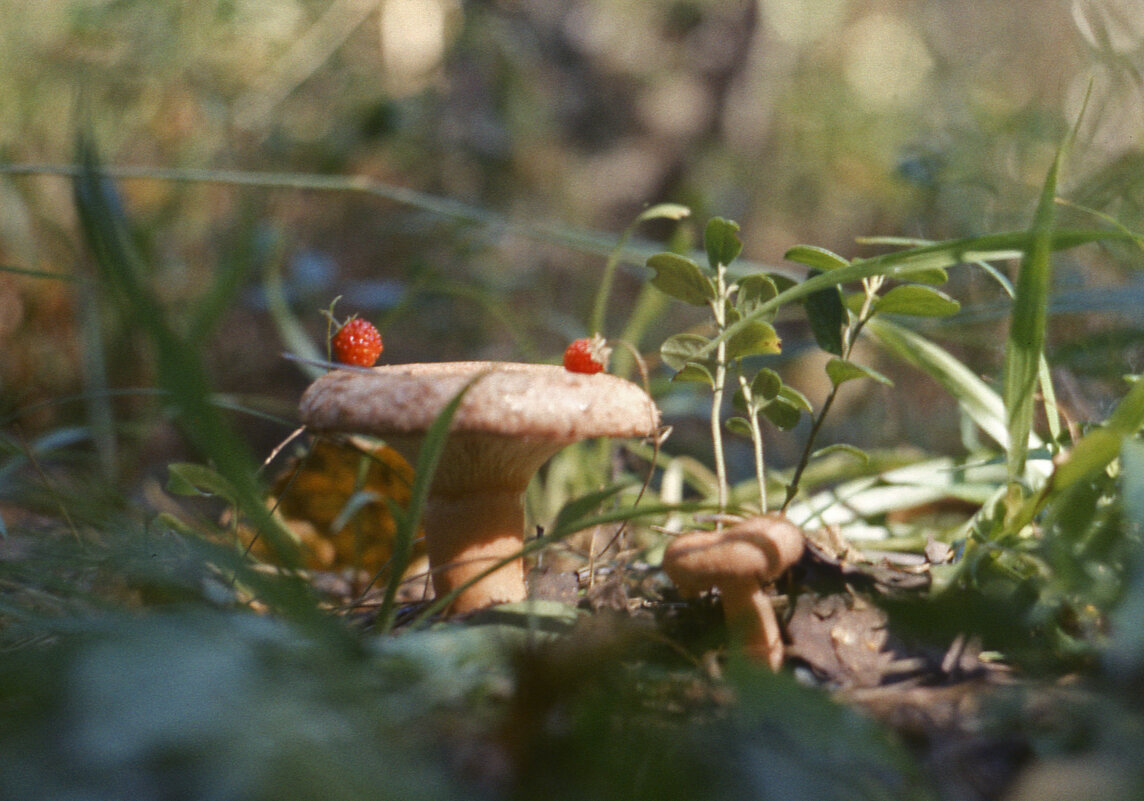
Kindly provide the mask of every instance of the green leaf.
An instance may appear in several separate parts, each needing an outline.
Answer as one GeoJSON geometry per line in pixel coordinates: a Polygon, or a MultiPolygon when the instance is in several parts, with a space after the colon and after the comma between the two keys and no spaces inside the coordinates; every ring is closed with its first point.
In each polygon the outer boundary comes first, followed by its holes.
{"type": "Polygon", "coordinates": [[[748,420],[741,417],[733,417],[726,419],[725,424],[727,430],[737,435],[749,438],[752,436],[752,430],[748,420]]]}
{"type": "Polygon", "coordinates": [[[777,372],[768,368],[764,368],[759,371],[751,382],[750,386],[752,394],[756,399],[771,400],[777,397],[783,386],[781,378],[777,372]]]}
{"type": "Polygon", "coordinates": [[[736,306],[740,313],[744,315],[750,314],[755,308],[777,296],[779,290],[774,280],[765,273],[757,273],[740,278],[737,283],[736,306]]]}
{"type": "Polygon", "coordinates": [[[729,362],[753,355],[776,354],[781,353],[781,340],[771,324],[759,321],[754,321],[741,328],[737,334],[727,341],[726,358],[729,362]]]}
{"type": "Polygon", "coordinates": [[[696,334],[682,333],[669,337],[662,345],[660,349],[661,358],[673,370],[682,370],[688,363],[692,361],[695,354],[702,350],[711,341],[706,337],[696,334]]]}
{"type": "Polygon", "coordinates": [[[803,393],[787,384],[783,384],[779,392],[778,398],[784,400],[792,405],[796,408],[809,413],[813,411],[813,407],[809,400],[803,393]]]}
{"type": "Polygon", "coordinates": [[[777,427],[781,430],[790,430],[797,425],[801,417],[801,410],[787,399],[779,396],[763,408],[763,414],[777,427]]]}
{"type": "Polygon", "coordinates": [[[857,317],[861,312],[866,300],[866,294],[863,292],[853,292],[845,295],[843,299],[843,303],[844,307],[857,317]]]}
{"type": "MultiPolygon", "coordinates": [[[[842,330],[846,317],[846,312],[842,302],[840,290],[837,286],[830,286],[807,295],[803,302],[813,335],[820,348],[836,355],[842,355],[842,330]]],[[[815,270],[811,270],[810,279],[820,274],[815,270]]]]}
{"type": "Polygon", "coordinates": [[[850,262],[839,255],[824,248],[810,245],[798,245],[787,251],[784,255],[785,259],[809,266],[823,272],[827,272],[836,269],[849,266],[850,262]]]}
{"type": "MultiPolygon", "coordinates": [[[[780,294],[789,290],[799,285],[798,281],[791,277],[780,273],[772,273],[767,273],[767,277],[774,283],[780,294]]],[[[766,301],[767,305],[772,305],[774,298],[770,301],[766,301]]]]}
{"type": "Polygon", "coordinates": [[[561,531],[574,532],[578,530],[577,523],[592,514],[606,501],[623,491],[633,486],[633,482],[628,481],[615,484],[580,497],[574,498],[565,503],[555,517],[552,527],[561,531]]]}
{"type": "Polygon", "coordinates": [[[878,314],[896,314],[933,317],[946,316],[956,313],[960,308],[960,303],[944,293],[931,287],[914,284],[907,284],[894,287],[876,301],[874,308],[878,314]]]}
{"type": "Polygon", "coordinates": [[[826,372],[832,383],[836,387],[850,380],[869,378],[888,386],[894,385],[891,380],[876,370],[841,358],[833,358],[826,364],[826,372]]]}
{"type": "Polygon", "coordinates": [[[674,382],[684,382],[703,383],[713,388],[715,384],[715,380],[713,374],[704,364],[696,363],[689,363],[675,373],[671,380],[674,382]]]}
{"type": "Polygon", "coordinates": [[[666,252],[652,255],[647,261],[647,266],[657,273],[651,280],[653,286],[668,295],[689,304],[701,306],[706,305],[716,297],[715,287],[710,278],[704,274],[694,261],[673,253],[666,252]]]}
{"type": "Polygon", "coordinates": [[[731,264],[738,256],[742,249],[742,243],[738,236],[740,227],[737,223],[718,217],[709,219],[704,234],[704,243],[709,263],[713,270],[720,265],[726,266],[731,264]]]}
{"type": "Polygon", "coordinates": [[[939,268],[927,270],[918,270],[910,273],[910,279],[915,282],[924,284],[937,285],[941,285],[947,283],[949,279],[947,270],[939,268]]]}
{"type": "Polygon", "coordinates": [[[1009,438],[1008,466],[1010,480],[1015,481],[1023,473],[1027,454],[1028,436],[1034,425],[1034,402],[1040,363],[1043,356],[1049,292],[1051,281],[1051,259],[1053,227],[1055,220],[1055,195],[1057,179],[1066,150],[1063,144],[1058,151],[1044,183],[1030,232],[1029,248],[1022,261],[1016,284],[1004,361],[1003,394],[1009,438]]]}

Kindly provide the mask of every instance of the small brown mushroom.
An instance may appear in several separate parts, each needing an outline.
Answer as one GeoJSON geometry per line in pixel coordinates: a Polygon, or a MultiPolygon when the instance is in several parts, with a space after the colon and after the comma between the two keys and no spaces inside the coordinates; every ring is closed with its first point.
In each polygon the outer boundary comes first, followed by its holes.
{"type": "MultiPolygon", "coordinates": [[[[652,399],[637,385],[612,375],[571,373],[560,366],[493,362],[458,362],[391,365],[362,370],[335,370],[316,380],[304,393],[300,406],[302,421],[313,431],[377,435],[413,462],[425,432],[446,405],[469,385],[453,419],[449,436],[429,492],[423,522],[434,588],[440,598],[499,562],[520,552],[523,544],[524,515],[522,495],[529,481],[544,462],[569,443],[593,437],[642,437],[654,434],[660,416],[652,399]]],[[[521,559],[517,558],[462,591],[450,607],[452,612],[463,613],[494,604],[523,600],[527,595],[521,559]]]]}
{"type": "Polygon", "coordinates": [[[776,615],[763,586],[775,579],[801,558],[805,543],[804,532],[781,514],[771,513],[750,518],[720,531],[700,531],[684,534],[673,540],[664,553],[663,568],[684,597],[695,597],[712,587],[719,589],[729,630],[741,641],[744,651],[750,656],[764,662],[777,671],[783,663],[783,643],[776,615]]]}

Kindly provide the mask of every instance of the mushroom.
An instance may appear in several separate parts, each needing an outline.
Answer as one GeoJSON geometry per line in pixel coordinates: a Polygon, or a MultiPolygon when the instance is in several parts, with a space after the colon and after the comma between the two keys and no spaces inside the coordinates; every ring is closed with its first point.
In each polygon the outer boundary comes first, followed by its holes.
{"type": "Polygon", "coordinates": [[[771,513],[749,518],[728,528],[714,531],[697,531],[677,536],[665,550],[662,567],[684,597],[695,597],[712,587],[719,589],[729,630],[739,638],[746,653],[777,671],[783,662],[783,643],[774,609],[762,586],[778,577],[801,558],[805,543],[804,532],[781,514],[771,513]]]}
{"type": "Polygon", "coordinates": [[[436,596],[446,595],[504,559],[512,560],[460,592],[449,610],[461,614],[491,605],[523,600],[527,594],[521,557],[524,524],[523,493],[539,467],[568,443],[595,437],[645,437],[654,433],[660,417],[653,400],[636,384],[612,375],[573,373],[554,365],[484,362],[452,362],[378,366],[367,370],[335,370],[317,379],[305,392],[300,403],[301,420],[314,432],[370,434],[381,438],[413,462],[423,436],[443,408],[464,389],[469,387],[453,417],[450,433],[429,491],[422,522],[436,596]]]}

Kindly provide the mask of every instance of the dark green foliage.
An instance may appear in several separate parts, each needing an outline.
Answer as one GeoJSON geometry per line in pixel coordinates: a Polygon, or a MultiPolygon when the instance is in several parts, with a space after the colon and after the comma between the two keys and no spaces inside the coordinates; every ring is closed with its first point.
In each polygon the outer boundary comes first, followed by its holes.
{"type": "MultiPolygon", "coordinates": [[[[840,291],[835,285],[814,292],[806,296],[803,301],[808,321],[815,340],[820,348],[829,353],[841,356],[843,345],[842,334],[845,321],[845,311],[840,291]]],[[[812,278],[823,273],[812,269],[807,277],[812,278]]]]}

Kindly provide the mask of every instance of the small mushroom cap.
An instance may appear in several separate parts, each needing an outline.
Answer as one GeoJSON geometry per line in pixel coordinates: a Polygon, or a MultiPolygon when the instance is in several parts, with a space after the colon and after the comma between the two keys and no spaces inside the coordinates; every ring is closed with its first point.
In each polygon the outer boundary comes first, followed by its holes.
{"type": "Polygon", "coordinates": [[[605,373],[591,374],[572,373],[557,365],[473,361],[390,365],[363,370],[335,370],[316,380],[303,395],[300,408],[303,421],[314,430],[379,435],[424,433],[441,411],[470,381],[477,379],[463,399],[453,420],[452,431],[545,438],[566,443],[599,436],[631,437],[652,435],[658,424],[658,411],[650,397],[634,383],[605,373]]]}
{"type": "Polygon", "coordinates": [[[753,517],[721,531],[698,531],[679,536],[665,549],[662,567],[684,596],[694,596],[713,586],[719,586],[729,581],[755,581],[760,584],[772,581],[800,559],[806,543],[803,532],[783,515],[773,513],[753,517]]]}
{"type": "Polygon", "coordinates": [[[454,492],[471,491],[474,482],[495,483],[501,489],[522,489],[541,464],[568,443],[595,437],[640,437],[652,435],[659,424],[659,412],[652,399],[636,384],[612,375],[574,373],[554,365],[470,361],[379,366],[366,370],[335,370],[316,380],[304,393],[300,405],[301,420],[314,431],[367,434],[382,437],[410,459],[421,436],[451,400],[469,386],[453,418],[449,442],[435,481],[436,490],[454,492]]]}

